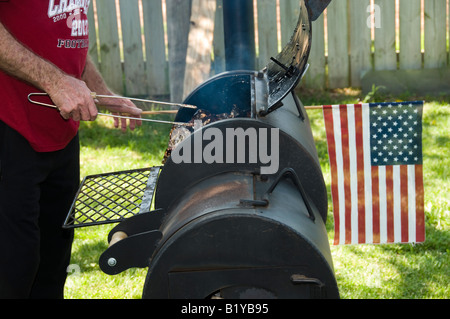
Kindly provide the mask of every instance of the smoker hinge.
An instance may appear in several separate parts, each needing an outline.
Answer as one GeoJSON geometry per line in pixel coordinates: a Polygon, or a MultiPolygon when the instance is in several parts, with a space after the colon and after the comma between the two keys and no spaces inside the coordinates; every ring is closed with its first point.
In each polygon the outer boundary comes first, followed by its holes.
{"type": "Polygon", "coordinates": [[[289,78],[292,77],[295,73],[296,68],[292,65],[288,67],[276,59],[272,57],[269,59],[271,60],[276,64],[282,68],[282,69],[286,71],[285,76],[289,78]]]}

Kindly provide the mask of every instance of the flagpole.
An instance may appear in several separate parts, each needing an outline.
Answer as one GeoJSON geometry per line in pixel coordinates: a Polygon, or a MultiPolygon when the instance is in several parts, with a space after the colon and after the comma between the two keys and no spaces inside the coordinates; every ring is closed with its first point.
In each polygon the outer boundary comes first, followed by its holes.
{"type": "MultiPolygon", "coordinates": [[[[160,111],[144,111],[140,114],[145,115],[151,115],[168,114],[177,114],[178,112],[178,110],[162,110],[160,111]]],[[[316,110],[323,109],[323,106],[305,106],[304,108],[307,110],[316,110]]]]}
{"type": "Polygon", "coordinates": [[[305,106],[304,108],[307,110],[314,110],[323,109],[323,105],[319,106],[305,106]]]}

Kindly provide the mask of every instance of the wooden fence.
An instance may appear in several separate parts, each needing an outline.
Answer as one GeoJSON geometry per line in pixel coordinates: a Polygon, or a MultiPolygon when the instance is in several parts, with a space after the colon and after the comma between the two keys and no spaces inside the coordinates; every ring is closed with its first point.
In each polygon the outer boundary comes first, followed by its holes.
{"type": "MultiPolygon", "coordinates": [[[[172,101],[180,101],[193,86],[212,75],[224,71],[225,67],[223,36],[222,0],[91,0],[90,21],[90,54],[109,85],[116,93],[132,96],[171,96],[172,101]]],[[[362,75],[369,70],[379,70],[444,68],[449,66],[449,0],[333,0],[327,10],[313,25],[313,38],[309,70],[301,85],[322,88],[360,87],[362,75]]],[[[299,14],[299,0],[255,0],[255,36],[258,68],[264,67],[271,56],[275,56],[290,38],[296,25],[299,14]]]]}

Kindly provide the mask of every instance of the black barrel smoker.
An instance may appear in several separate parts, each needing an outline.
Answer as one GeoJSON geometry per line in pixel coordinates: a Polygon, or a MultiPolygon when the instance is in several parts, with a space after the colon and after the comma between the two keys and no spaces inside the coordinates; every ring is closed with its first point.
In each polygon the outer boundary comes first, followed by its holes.
{"type": "Polygon", "coordinates": [[[149,267],[143,293],[143,298],[316,298],[339,298],[325,224],[327,216],[327,193],[307,115],[301,102],[293,92],[306,69],[311,41],[311,20],[324,10],[302,0],[299,22],[290,43],[261,71],[233,70],[215,76],[195,89],[184,102],[198,106],[199,110],[183,109],[177,113],[176,122],[195,123],[194,130],[175,126],[170,135],[171,141],[165,164],[161,167],[93,176],[85,178],[64,227],[75,227],[98,223],[106,218],[106,222],[120,222],[109,234],[110,247],[100,257],[100,267],[105,273],[113,275],[133,267],[149,267]]]}

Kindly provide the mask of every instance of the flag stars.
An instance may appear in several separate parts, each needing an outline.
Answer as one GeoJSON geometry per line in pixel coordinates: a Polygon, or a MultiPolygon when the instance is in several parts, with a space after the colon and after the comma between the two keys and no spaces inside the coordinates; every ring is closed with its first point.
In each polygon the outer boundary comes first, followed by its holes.
{"type": "Polygon", "coordinates": [[[421,107],[416,103],[402,104],[394,103],[388,104],[380,104],[370,105],[370,122],[372,159],[372,163],[378,165],[409,164],[415,164],[419,159],[421,162],[422,155],[420,146],[421,140],[421,107]]]}

